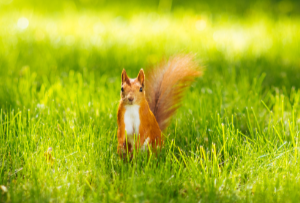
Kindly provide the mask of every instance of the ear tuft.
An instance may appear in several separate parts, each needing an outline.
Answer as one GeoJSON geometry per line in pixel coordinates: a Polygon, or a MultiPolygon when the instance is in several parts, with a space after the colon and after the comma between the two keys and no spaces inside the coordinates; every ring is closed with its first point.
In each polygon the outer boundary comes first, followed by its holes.
{"type": "Polygon", "coordinates": [[[130,82],[129,77],[128,77],[126,72],[124,68],[121,75],[122,80],[122,84],[125,82],[129,84],[130,84],[130,82]]]}
{"type": "Polygon", "coordinates": [[[138,76],[137,77],[138,80],[142,85],[144,88],[145,76],[143,69],[142,68],[139,72],[138,76]]]}

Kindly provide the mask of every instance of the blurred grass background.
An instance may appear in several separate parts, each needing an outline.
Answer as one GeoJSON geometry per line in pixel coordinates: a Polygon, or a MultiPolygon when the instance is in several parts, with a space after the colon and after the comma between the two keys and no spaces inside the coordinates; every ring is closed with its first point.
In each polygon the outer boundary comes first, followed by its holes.
{"type": "Polygon", "coordinates": [[[299,158],[298,153],[300,78],[300,5],[299,1],[195,1],[174,1],[170,0],[150,1],[55,1],[47,2],[39,1],[1,0],[0,5],[0,104],[1,111],[0,146],[0,184],[8,188],[8,192],[0,191],[0,201],[9,202],[27,201],[50,202],[106,201],[125,202],[208,201],[212,202],[225,201],[274,202],[299,200],[299,158]],[[194,83],[186,96],[182,107],[165,133],[167,144],[158,159],[141,157],[131,164],[123,163],[116,155],[116,114],[119,98],[121,69],[125,68],[130,77],[135,77],[140,68],[150,68],[162,60],[179,53],[195,53],[197,62],[205,66],[205,75],[194,83]],[[49,147],[53,147],[54,164],[47,163],[44,153],[49,147]]]}
{"type": "MultiPolygon", "coordinates": [[[[299,7],[297,1],[255,1],[250,3],[245,1],[231,1],[224,3],[213,1],[209,3],[190,1],[185,2],[168,0],[139,2],[134,0],[122,5],[119,1],[110,2],[102,1],[53,1],[46,4],[39,1],[16,1],[4,0],[1,6],[1,48],[2,86],[4,86],[9,75],[17,76],[19,71],[28,68],[39,76],[53,77],[63,73],[67,74],[71,70],[82,72],[85,69],[94,71],[97,75],[113,71],[110,77],[115,77],[122,67],[129,67],[136,72],[138,68],[157,63],[163,56],[167,56],[181,52],[195,52],[206,64],[221,59],[231,63],[240,60],[252,60],[259,63],[255,68],[259,66],[265,66],[258,69],[271,75],[265,80],[270,85],[281,85],[298,86],[299,75],[296,66],[299,66],[299,16],[297,15],[299,7]],[[287,67],[283,73],[279,68],[283,66],[287,67]]],[[[16,106],[16,100],[12,91],[8,89],[1,94],[1,105],[16,106]]],[[[41,77],[37,77],[37,82],[41,82],[41,77]]]]}

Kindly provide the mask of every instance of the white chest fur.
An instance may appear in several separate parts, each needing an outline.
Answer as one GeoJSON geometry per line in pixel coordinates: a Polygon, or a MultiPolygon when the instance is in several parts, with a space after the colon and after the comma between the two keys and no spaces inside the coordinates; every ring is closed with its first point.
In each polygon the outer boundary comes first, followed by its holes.
{"type": "Polygon", "coordinates": [[[126,110],[124,116],[125,129],[127,133],[127,138],[128,142],[133,143],[134,143],[134,133],[136,136],[136,140],[139,133],[140,119],[139,114],[139,110],[140,106],[138,105],[126,105],[125,108],[126,110]]]}

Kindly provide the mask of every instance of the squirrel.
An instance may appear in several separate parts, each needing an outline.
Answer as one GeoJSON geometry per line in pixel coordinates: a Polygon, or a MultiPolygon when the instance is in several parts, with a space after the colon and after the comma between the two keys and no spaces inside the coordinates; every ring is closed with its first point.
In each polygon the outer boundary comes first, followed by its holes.
{"type": "Polygon", "coordinates": [[[170,122],[171,118],[179,107],[180,107],[184,91],[189,87],[196,77],[202,76],[202,71],[194,61],[192,55],[180,55],[170,58],[168,62],[163,62],[156,68],[151,70],[145,75],[142,68],[139,72],[137,78],[131,80],[128,76],[124,68],[121,75],[121,99],[119,103],[118,111],[117,115],[118,131],[117,130],[118,144],[117,151],[120,156],[124,158],[129,152],[132,156],[133,149],[140,150],[147,150],[150,146],[155,152],[157,148],[162,146],[163,142],[162,131],[164,131],[170,122]]]}

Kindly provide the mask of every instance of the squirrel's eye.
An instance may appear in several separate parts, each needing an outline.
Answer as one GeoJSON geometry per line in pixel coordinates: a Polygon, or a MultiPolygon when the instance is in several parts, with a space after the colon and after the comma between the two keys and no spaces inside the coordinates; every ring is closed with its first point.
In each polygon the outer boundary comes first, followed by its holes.
{"type": "Polygon", "coordinates": [[[122,86],[121,89],[122,93],[124,90],[122,86]]]}
{"type": "Polygon", "coordinates": [[[141,86],[139,91],[142,92],[143,90],[141,86]]]}

